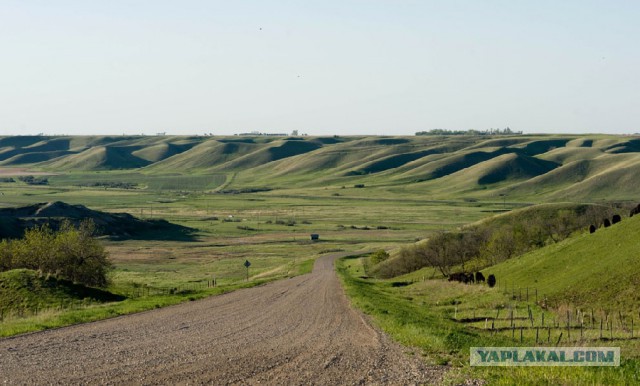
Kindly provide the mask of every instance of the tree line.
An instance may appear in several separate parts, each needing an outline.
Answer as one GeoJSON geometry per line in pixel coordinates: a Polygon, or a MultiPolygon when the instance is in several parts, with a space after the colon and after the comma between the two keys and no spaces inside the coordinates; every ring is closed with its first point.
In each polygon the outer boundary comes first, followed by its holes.
{"type": "Polygon", "coordinates": [[[456,130],[438,129],[434,129],[427,131],[422,131],[414,133],[416,136],[431,135],[520,135],[524,133],[521,131],[513,131],[508,127],[503,129],[492,129],[481,131],[483,130],[476,130],[472,129],[466,130],[456,130]]]}
{"type": "Polygon", "coordinates": [[[0,271],[6,271],[14,269],[30,269],[89,286],[105,287],[108,283],[107,273],[111,266],[107,253],[104,247],[95,237],[96,230],[94,222],[90,219],[85,219],[77,227],[68,221],[63,221],[59,229],[54,231],[46,224],[26,230],[23,238],[10,240],[6,238],[0,242],[0,271]]]}
{"type": "Polygon", "coordinates": [[[375,267],[373,271],[377,276],[392,277],[430,266],[438,269],[442,275],[449,276],[453,270],[472,271],[484,268],[544,246],[564,240],[576,232],[583,231],[593,224],[600,224],[603,218],[610,217],[613,209],[605,207],[579,207],[574,209],[561,209],[553,211],[538,211],[533,213],[514,215],[500,221],[492,221],[469,226],[453,232],[438,231],[427,240],[403,247],[396,258],[375,267]]]}

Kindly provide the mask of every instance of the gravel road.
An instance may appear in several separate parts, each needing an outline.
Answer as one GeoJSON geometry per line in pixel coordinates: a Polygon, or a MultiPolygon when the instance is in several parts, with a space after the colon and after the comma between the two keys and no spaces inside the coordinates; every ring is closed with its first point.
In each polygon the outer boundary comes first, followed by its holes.
{"type": "Polygon", "coordinates": [[[333,269],[333,262],[340,254],[324,255],[316,261],[313,273],[219,296],[157,310],[91,323],[0,340],[0,381],[9,384],[318,384],[326,385],[367,384],[409,384],[438,383],[445,370],[440,367],[426,366],[419,358],[405,354],[406,350],[372,327],[361,313],[351,308],[333,269]]]}

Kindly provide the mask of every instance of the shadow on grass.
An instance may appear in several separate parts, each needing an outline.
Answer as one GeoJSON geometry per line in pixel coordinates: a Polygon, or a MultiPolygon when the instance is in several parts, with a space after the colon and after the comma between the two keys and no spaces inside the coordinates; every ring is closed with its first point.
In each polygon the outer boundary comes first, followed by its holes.
{"type": "Polygon", "coordinates": [[[144,226],[123,234],[111,235],[110,239],[117,240],[138,240],[161,241],[180,241],[187,242],[198,241],[197,233],[197,229],[192,228],[172,223],[161,219],[155,220],[145,220],[144,226]]]}

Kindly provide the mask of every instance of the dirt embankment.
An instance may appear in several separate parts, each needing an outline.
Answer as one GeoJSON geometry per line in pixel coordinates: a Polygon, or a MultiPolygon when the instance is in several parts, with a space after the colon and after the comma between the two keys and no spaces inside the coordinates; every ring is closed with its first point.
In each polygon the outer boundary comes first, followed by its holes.
{"type": "Polygon", "coordinates": [[[144,313],[88,324],[0,340],[0,382],[11,384],[41,384],[56,383],[69,384],[124,383],[147,384],[203,383],[222,384],[409,384],[438,383],[445,370],[440,367],[428,367],[418,358],[404,354],[403,349],[370,325],[362,315],[350,307],[333,269],[333,262],[339,253],[318,258],[312,274],[306,275],[199,301],[144,313]]]}

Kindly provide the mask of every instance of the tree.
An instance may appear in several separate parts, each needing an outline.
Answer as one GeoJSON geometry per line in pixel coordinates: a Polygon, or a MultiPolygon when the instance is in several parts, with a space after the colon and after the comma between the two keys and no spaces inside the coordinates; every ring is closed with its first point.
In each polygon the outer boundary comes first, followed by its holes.
{"type": "Polygon", "coordinates": [[[52,274],[64,279],[90,286],[105,286],[107,282],[107,274],[111,265],[106,251],[102,245],[94,236],[95,226],[91,219],[83,221],[76,229],[70,222],[63,222],[60,228],[57,232],[52,231],[47,224],[27,230],[23,239],[0,242],[0,271],[22,268],[36,270],[46,274],[52,274]]]}
{"type": "Polygon", "coordinates": [[[12,269],[13,263],[13,255],[10,243],[6,240],[2,240],[0,243],[0,272],[6,271],[12,269]]]}
{"type": "Polygon", "coordinates": [[[512,227],[501,227],[493,232],[481,249],[481,254],[490,265],[492,265],[510,258],[515,254],[517,248],[514,238],[514,233],[512,227]]]}
{"type": "Polygon", "coordinates": [[[56,251],[57,260],[55,273],[70,280],[92,286],[105,286],[107,283],[107,272],[111,265],[107,258],[107,254],[104,248],[94,236],[95,232],[95,225],[91,219],[82,222],[78,228],[73,227],[70,223],[63,223],[61,231],[57,233],[54,242],[54,248],[56,251]]]}

